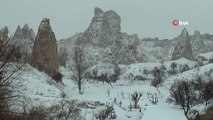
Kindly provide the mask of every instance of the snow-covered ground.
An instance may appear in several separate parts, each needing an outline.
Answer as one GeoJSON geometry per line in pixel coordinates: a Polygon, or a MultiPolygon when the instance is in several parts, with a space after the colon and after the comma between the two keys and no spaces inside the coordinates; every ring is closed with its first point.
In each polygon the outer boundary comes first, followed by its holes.
{"type": "MultiPolygon", "coordinates": [[[[186,79],[196,77],[197,74],[203,75],[212,68],[213,68],[213,64],[208,64],[201,67],[197,71],[197,68],[181,73],[177,75],[166,78],[163,84],[159,88],[158,90],[154,87],[150,85],[151,81],[150,80],[144,81],[132,81],[125,79],[125,75],[129,73],[133,73],[135,75],[144,74],[141,72],[145,69],[151,70],[156,66],[160,66],[160,63],[137,63],[127,66],[121,66],[123,72],[119,79],[116,83],[112,83],[112,86],[106,83],[99,82],[91,80],[84,81],[83,88],[83,94],[78,94],[78,88],[75,82],[70,78],[71,72],[62,67],[60,70],[63,75],[63,84],[65,85],[58,84],[54,81],[48,76],[44,73],[37,70],[29,65],[27,65],[26,72],[24,72],[22,76],[23,80],[22,82],[22,86],[18,88],[19,93],[27,98],[29,105],[39,105],[50,106],[58,103],[62,98],[62,93],[64,92],[66,96],[65,99],[71,100],[86,101],[99,101],[102,103],[108,103],[113,104],[117,116],[116,120],[174,120],[186,120],[183,111],[177,106],[173,104],[166,102],[167,99],[170,95],[169,89],[171,85],[174,81],[179,79],[186,78],[186,79]],[[130,111],[129,107],[131,103],[131,94],[135,92],[135,91],[140,92],[143,94],[138,104],[139,104],[141,108],[141,113],[137,108],[130,111]],[[153,104],[150,100],[149,95],[154,95],[156,93],[158,100],[157,104],[153,104]],[[119,107],[118,103],[122,103],[119,107]]],[[[180,60],[172,61],[165,61],[164,64],[168,69],[172,62],[176,62],[178,64],[188,64],[191,68],[197,63],[186,59],[178,59],[180,60]]],[[[93,116],[94,109],[84,109],[82,115],[86,115],[86,120],[94,120],[94,114],[93,116]]]]}

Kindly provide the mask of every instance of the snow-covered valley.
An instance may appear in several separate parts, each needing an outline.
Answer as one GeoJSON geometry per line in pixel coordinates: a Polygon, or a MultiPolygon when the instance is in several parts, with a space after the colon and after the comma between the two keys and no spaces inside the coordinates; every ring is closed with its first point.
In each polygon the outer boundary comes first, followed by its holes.
{"type": "MultiPolygon", "coordinates": [[[[207,72],[213,68],[213,64],[208,64],[201,66],[199,72],[196,68],[174,75],[165,77],[164,81],[157,89],[151,85],[151,81],[153,78],[149,75],[151,79],[147,80],[131,80],[124,77],[130,73],[131,73],[135,76],[138,75],[147,76],[142,72],[144,68],[152,70],[156,66],[160,66],[160,63],[136,63],[128,66],[125,65],[122,67],[124,70],[120,77],[116,82],[111,85],[107,83],[98,82],[90,79],[84,80],[83,85],[83,94],[79,94],[77,85],[71,77],[71,71],[70,71],[62,67],[61,66],[60,71],[63,75],[63,83],[57,83],[50,77],[44,73],[37,70],[29,65],[26,66],[27,71],[22,75],[23,82],[21,87],[18,87],[18,89],[26,100],[27,105],[32,106],[43,105],[47,107],[57,104],[63,99],[70,100],[75,100],[81,103],[84,102],[88,103],[98,101],[101,103],[113,105],[115,112],[117,116],[115,120],[157,120],[155,119],[164,120],[186,120],[182,109],[173,103],[166,102],[169,97],[170,99],[170,92],[169,90],[172,84],[179,79],[195,79],[197,75],[205,76],[205,72],[207,72]],[[142,93],[142,97],[140,99],[138,104],[140,107],[140,109],[134,109],[130,110],[130,104],[132,104],[131,96],[135,91],[142,93]],[[156,95],[158,102],[153,104],[149,95],[156,95]],[[66,94],[63,97],[62,94],[66,94]]],[[[90,108],[78,107],[82,109],[81,114],[85,120],[95,120],[94,112],[101,108],[98,107],[90,108]]],[[[171,62],[175,62],[179,65],[180,64],[188,64],[191,68],[197,63],[183,58],[178,60],[165,62],[164,63],[167,69],[170,69],[171,62]]],[[[201,112],[205,106],[204,104],[198,104],[195,108],[201,112]]],[[[213,73],[210,75],[213,76],[213,73]]]]}

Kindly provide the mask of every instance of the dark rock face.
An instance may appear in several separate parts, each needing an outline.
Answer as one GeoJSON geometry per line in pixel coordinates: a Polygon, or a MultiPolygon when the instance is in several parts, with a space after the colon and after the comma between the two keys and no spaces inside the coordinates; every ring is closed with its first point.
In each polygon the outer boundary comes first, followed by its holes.
{"type": "Polygon", "coordinates": [[[184,28],[180,36],[178,36],[178,40],[177,44],[174,49],[172,57],[172,60],[178,59],[182,57],[186,58],[190,60],[193,60],[194,56],[193,58],[192,45],[191,40],[188,33],[186,29],[184,28]]]}
{"type": "Polygon", "coordinates": [[[57,43],[54,32],[52,30],[50,24],[50,20],[46,18],[44,18],[41,23],[39,27],[38,31],[33,48],[32,52],[31,65],[39,69],[40,70],[44,70],[47,74],[52,75],[56,73],[58,71],[59,67],[59,61],[58,56],[57,43]]]}

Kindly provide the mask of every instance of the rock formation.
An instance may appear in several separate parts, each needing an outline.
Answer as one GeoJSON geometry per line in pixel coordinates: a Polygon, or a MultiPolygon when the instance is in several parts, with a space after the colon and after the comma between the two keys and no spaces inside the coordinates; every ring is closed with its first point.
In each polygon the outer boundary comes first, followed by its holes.
{"type": "Polygon", "coordinates": [[[192,60],[193,60],[192,44],[188,33],[186,29],[187,28],[184,28],[180,36],[178,36],[178,39],[177,44],[174,49],[172,56],[172,58],[173,60],[178,59],[182,57],[192,60]]]}
{"type": "Polygon", "coordinates": [[[35,37],[34,31],[32,29],[31,30],[27,24],[25,24],[22,29],[19,25],[17,28],[14,35],[13,35],[11,40],[13,45],[19,49],[21,54],[22,54],[20,60],[22,62],[30,62],[30,58],[32,53],[31,51],[34,43],[35,37]]]}
{"type": "Polygon", "coordinates": [[[105,12],[99,8],[95,8],[94,13],[94,17],[93,17],[90,25],[86,31],[85,31],[83,36],[82,37],[82,42],[87,43],[92,43],[92,44],[100,46],[105,47],[108,45],[112,45],[113,41],[114,40],[118,39],[120,33],[121,27],[120,28],[121,19],[119,15],[114,11],[110,10],[105,12]]]}
{"type": "MultiPolygon", "coordinates": [[[[139,40],[136,34],[132,35],[128,35],[127,33],[122,33],[121,30],[121,18],[116,12],[112,10],[106,11],[105,12],[99,8],[95,8],[94,11],[94,17],[93,17],[89,26],[83,34],[82,36],[78,37],[78,39],[76,39],[77,43],[83,45],[89,45],[94,47],[98,47],[98,49],[102,49],[103,48],[107,49],[107,48],[112,50],[108,51],[102,52],[99,50],[100,51],[99,56],[100,54],[104,55],[104,59],[105,58],[108,58],[108,60],[111,60],[115,58],[117,59],[112,61],[120,61],[121,63],[128,64],[134,62],[135,62],[139,57],[141,61],[141,58],[135,54],[137,54],[137,48],[138,44],[137,44],[139,40]]],[[[109,63],[110,61],[105,60],[109,63]]],[[[97,59],[97,56],[96,58],[93,59],[97,59]]]]}
{"type": "Polygon", "coordinates": [[[25,24],[22,29],[19,25],[17,28],[15,33],[12,38],[12,40],[16,40],[18,39],[25,40],[23,39],[27,40],[25,39],[33,41],[35,40],[35,35],[33,29],[30,29],[28,25],[29,24],[25,24]]]}
{"type": "Polygon", "coordinates": [[[54,32],[52,30],[50,24],[50,20],[46,18],[44,18],[40,24],[38,31],[32,51],[31,65],[39,69],[44,71],[48,74],[52,76],[56,72],[58,71],[59,67],[59,61],[58,56],[57,43],[54,32]]]}

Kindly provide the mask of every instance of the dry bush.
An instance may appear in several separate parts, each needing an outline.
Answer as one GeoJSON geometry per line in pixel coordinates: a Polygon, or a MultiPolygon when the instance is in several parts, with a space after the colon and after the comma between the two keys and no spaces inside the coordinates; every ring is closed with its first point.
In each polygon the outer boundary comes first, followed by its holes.
{"type": "Polygon", "coordinates": [[[79,109],[75,106],[75,102],[73,101],[68,101],[63,99],[60,103],[60,104],[52,106],[52,107],[47,110],[50,112],[51,119],[56,120],[81,120],[82,118],[80,114],[80,109],[79,109]]]}
{"type": "Polygon", "coordinates": [[[153,94],[149,93],[147,94],[148,96],[149,101],[153,104],[157,104],[158,102],[159,97],[158,97],[156,93],[153,94]]]}
{"type": "Polygon", "coordinates": [[[48,108],[43,106],[34,106],[29,108],[24,104],[20,107],[22,107],[22,111],[20,112],[11,112],[6,115],[8,116],[2,116],[5,117],[1,119],[1,115],[0,118],[0,120],[78,120],[82,120],[82,118],[80,114],[80,109],[79,109],[75,106],[75,102],[71,101],[68,101],[63,99],[59,104],[53,106],[48,108]],[[6,118],[8,119],[5,119],[6,118]]]}
{"type": "Polygon", "coordinates": [[[110,119],[116,119],[117,118],[117,114],[116,116],[114,109],[112,105],[106,105],[106,109],[105,109],[101,111],[97,114],[92,113],[94,114],[92,115],[94,115],[96,119],[100,120],[104,120],[108,119],[112,120],[110,119]]]}
{"type": "Polygon", "coordinates": [[[187,119],[190,119],[188,115],[191,109],[191,107],[193,107],[195,105],[196,101],[196,97],[195,90],[194,90],[192,85],[191,82],[186,80],[186,81],[183,80],[181,81],[176,82],[171,86],[170,91],[172,98],[174,98],[176,104],[181,106],[181,108],[182,108],[187,119]]]}
{"type": "Polygon", "coordinates": [[[212,98],[213,100],[213,81],[210,80],[209,82],[204,84],[201,91],[201,95],[205,102],[205,105],[208,105],[208,103],[212,98]]]}
{"type": "Polygon", "coordinates": [[[62,79],[63,75],[59,72],[57,72],[51,76],[57,83],[60,82],[62,82],[62,79]]]}

